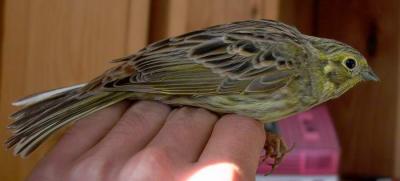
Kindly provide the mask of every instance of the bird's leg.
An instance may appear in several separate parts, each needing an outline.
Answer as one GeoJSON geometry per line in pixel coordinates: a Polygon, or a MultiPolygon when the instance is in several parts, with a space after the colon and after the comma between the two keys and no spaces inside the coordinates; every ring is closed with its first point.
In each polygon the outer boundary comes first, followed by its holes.
{"type": "Polygon", "coordinates": [[[293,146],[289,148],[280,136],[276,134],[268,132],[266,132],[266,139],[264,147],[265,153],[265,155],[263,156],[261,161],[263,162],[267,161],[267,162],[271,167],[270,171],[264,175],[268,175],[272,173],[276,167],[276,166],[280,164],[285,155],[292,150],[293,146]]]}

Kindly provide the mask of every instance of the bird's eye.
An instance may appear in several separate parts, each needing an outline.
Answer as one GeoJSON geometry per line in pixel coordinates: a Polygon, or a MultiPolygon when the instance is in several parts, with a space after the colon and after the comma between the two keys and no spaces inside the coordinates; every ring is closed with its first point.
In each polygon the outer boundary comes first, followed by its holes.
{"type": "Polygon", "coordinates": [[[353,58],[349,58],[344,61],[344,65],[349,69],[351,70],[355,68],[357,64],[356,60],[352,59],[353,58]]]}

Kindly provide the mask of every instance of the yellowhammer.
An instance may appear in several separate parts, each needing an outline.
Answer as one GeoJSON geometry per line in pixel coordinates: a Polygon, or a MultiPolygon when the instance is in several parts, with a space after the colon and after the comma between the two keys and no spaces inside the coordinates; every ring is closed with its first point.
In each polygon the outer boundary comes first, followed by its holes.
{"type": "MultiPolygon", "coordinates": [[[[33,95],[15,102],[15,106],[24,106],[21,110],[10,116],[14,121],[9,127],[14,135],[5,143],[10,148],[14,146],[15,155],[25,156],[30,153],[52,133],[67,124],[106,107],[126,99],[141,100],[154,100],[173,105],[187,105],[205,108],[218,113],[236,113],[257,119],[266,124],[305,110],[342,94],[358,83],[365,80],[378,80],[365,59],[358,51],[343,43],[333,40],[304,35],[294,28],[280,22],[268,20],[250,20],[215,26],[159,41],[148,46],[134,54],[116,61],[118,65],[88,83],[49,91],[33,95]]],[[[267,150],[270,156],[280,160],[282,156],[280,148],[286,149],[280,141],[274,142],[269,138],[270,146],[267,150]]]]}

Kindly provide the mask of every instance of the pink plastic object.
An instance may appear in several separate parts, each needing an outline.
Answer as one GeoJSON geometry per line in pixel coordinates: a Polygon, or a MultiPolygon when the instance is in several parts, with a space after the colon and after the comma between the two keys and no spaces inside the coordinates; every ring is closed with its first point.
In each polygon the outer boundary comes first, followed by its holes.
{"type": "MultiPolygon", "coordinates": [[[[273,173],[274,175],[289,174],[318,175],[330,175],[338,173],[338,169],[340,152],[340,148],[332,121],[326,106],[319,106],[311,110],[288,118],[277,123],[278,132],[283,138],[290,148],[294,143],[294,149],[286,155],[281,164],[277,167],[273,173]]],[[[270,170],[270,166],[266,165],[269,164],[265,162],[260,164],[257,172],[260,174],[264,174],[270,170]]]]}

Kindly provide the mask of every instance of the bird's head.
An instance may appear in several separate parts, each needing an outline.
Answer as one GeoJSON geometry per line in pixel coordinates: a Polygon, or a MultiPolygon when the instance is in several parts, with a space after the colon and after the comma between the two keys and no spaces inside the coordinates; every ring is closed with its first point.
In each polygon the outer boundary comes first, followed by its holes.
{"type": "Polygon", "coordinates": [[[358,83],[362,81],[379,81],[378,76],[374,73],[364,57],[363,58],[362,54],[355,49],[345,44],[334,40],[314,37],[309,37],[308,39],[312,45],[317,51],[317,57],[319,60],[321,66],[323,74],[335,87],[334,95],[338,96],[342,94],[346,91],[351,88],[358,83]]]}

